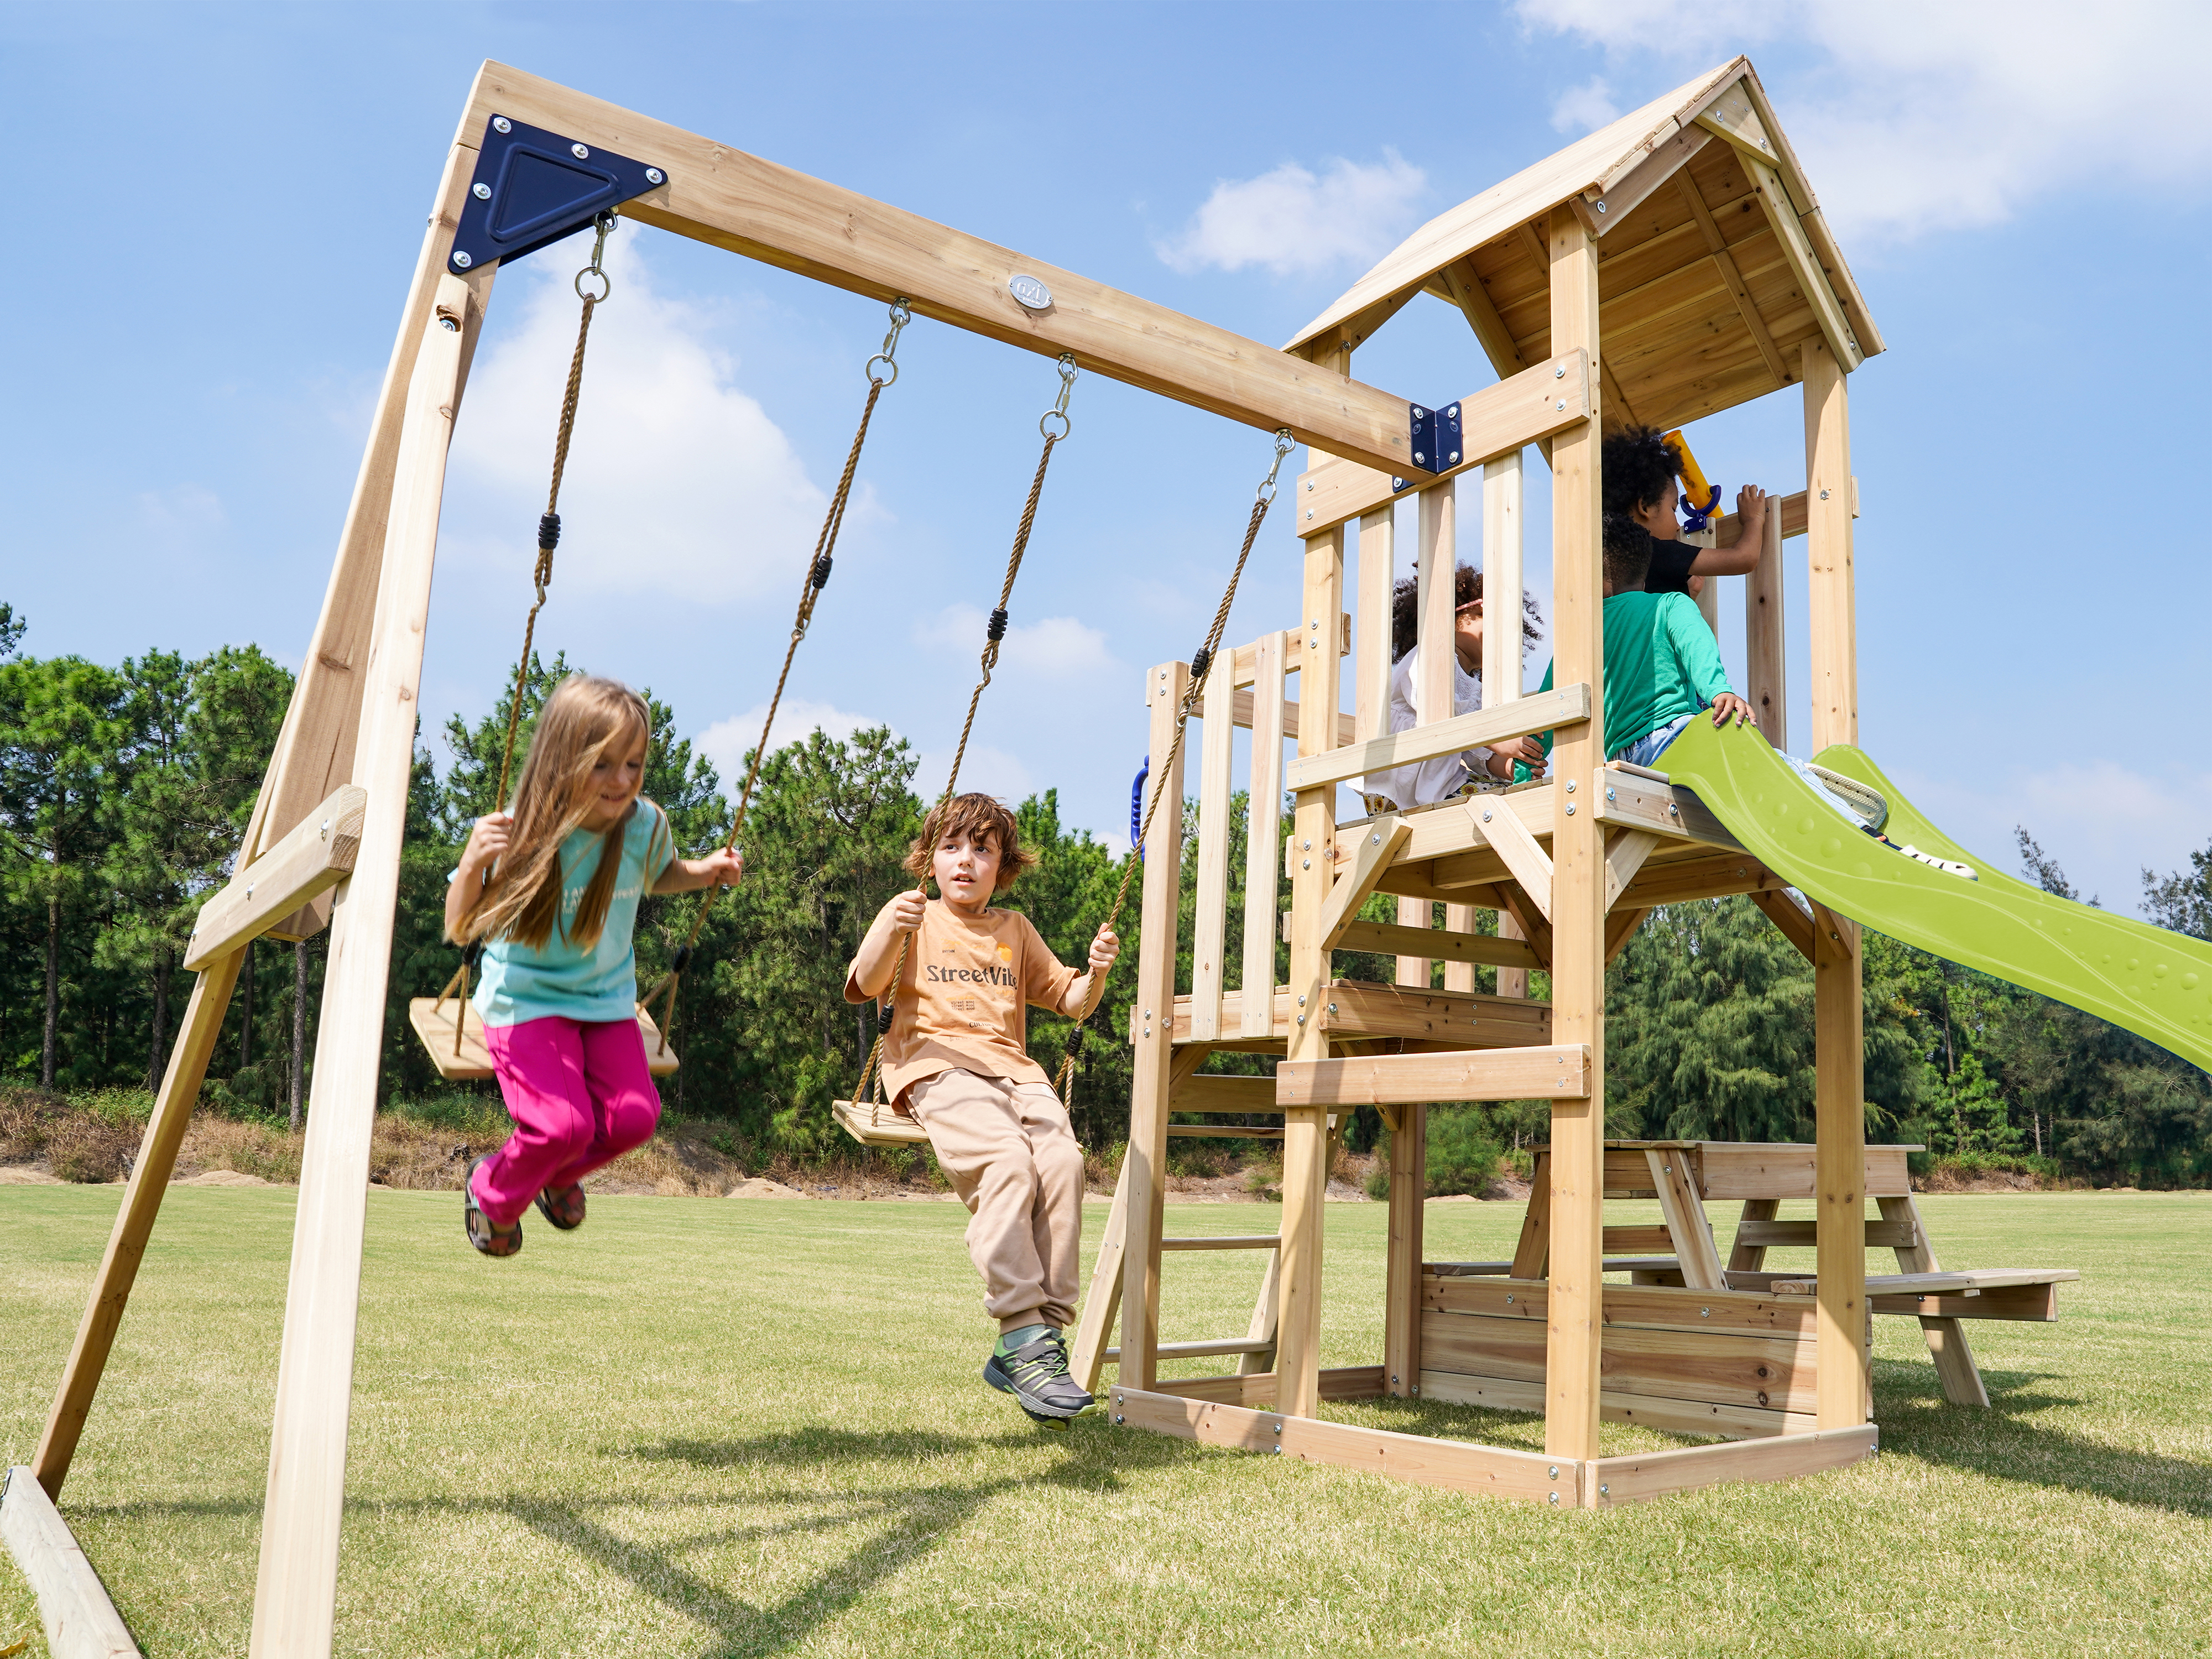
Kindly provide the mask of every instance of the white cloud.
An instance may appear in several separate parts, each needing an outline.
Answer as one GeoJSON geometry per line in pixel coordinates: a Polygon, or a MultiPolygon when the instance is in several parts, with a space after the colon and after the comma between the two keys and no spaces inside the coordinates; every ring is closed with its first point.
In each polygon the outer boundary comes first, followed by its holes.
{"type": "Polygon", "coordinates": [[[1279,276],[1323,270],[1342,264],[1365,265],[1389,248],[1411,226],[1426,182],[1424,171],[1386,148],[1383,161],[1369,166],[1334,158],[1320,176],[1291,161],[1249,180],[1220,180],[1178,237],[1155,245],[1160,258],[1177,271],[1189,272],[1210,267],[1232,271],[1259,264],[1279,276]]]}
{"type": "MultiPolygon", "coordinates": [[[[826,504],[780,428],[735,381],[735,362],[711,342],[710,320],[696,307],[658,295],[631,229],[623,227],[608,245],[611,299],[596,310],[561,504],[564,531],[556,564],[556,590],[668,595],[698,603],[742,599],[790,586],[811,552],[826,504]]],[[[579,312],[568,276],[589,246],[581,236],[546,251],[510,276],[502,272],[490,348],[475,363],[453,451],[453,475],[467,493],[477,533],[459,538],[461,550],[514,568],[518,605],[526,591],[579,312]],[[480,530],[490,509],[500,516],[495,535],[480,530]]],[[[848,521],[871,510],[866,496],[856,493],[848,521]]]]}
{"type": "MultiPolygon", "coordinates": [[[[963,759],[958,783],[961,793],[981,792],[1015,804],[1036,791],[1028,768],[1010,751],[975,742],[972,738],[963,759]]],[[[941,750],[922,751],[912,787],[925,802],[933,803],[942,793],[953,757],[950,747],[941,750]]]]}
{"type": "MultiPolygon", "coordinates": [[[[1032,624],[1011,624],[1000,647],[1000,666],[1055,679],[1067,679],[1118,671],[1121,665],[1107,648],[1104,633],[1070,617],[1045,617],[1032,624]]],[[[915,625],[917,641],[945,650],[980,656],[985,639],[987,613],[974,605],[954,605],[915,625]]]]}
{"type": "MultiPolygon", "coordinates": [[[[887,724],[874,716],[848,712],[828,703],[787,697],[778,706],[775,721],[768,738],[769,754],[804,739],[817,729],[834,739],[845,740],[860,729],[887,724]]],[[[710,725],[694,739],[695,749],[714,764],[726,787],[733,788],[743,781],[746,756],[759,741],[768,711],[765,702],[710,725]]]]}
{"type": "Polygon", "coordinates": [[[1621,112],[1611,96],[1607,83],[1602,76],[1593,76],[1589,81],[1562,94],[1553,106],[1551,119],[1555,129],[1578,134],[1591,131],[1616,119],[1621,112]]]}
{"type": "Polygon", "coordinates": [[[1528,27],[1572,36],[1605,51],[1618,78],[1629,66],[1653,93],[1733,52],[1771,43],[1814,55],[1804,66],[1761,74],[1831,220],[1844,236],[1903,240],[1944,227],[2002,222],[2042,192],[2097,183],[2187,187],[2212,178],[2212,124],[2203,113],[2202,65],[2212,52],[2212,10],[2197,0],[2119,0],[2091,11],[2052,0],[1516,0],[1516,10],[1528,27]],[[1634,63],[1641,56],[1666,60],[1647,69],[1634,63]]]}

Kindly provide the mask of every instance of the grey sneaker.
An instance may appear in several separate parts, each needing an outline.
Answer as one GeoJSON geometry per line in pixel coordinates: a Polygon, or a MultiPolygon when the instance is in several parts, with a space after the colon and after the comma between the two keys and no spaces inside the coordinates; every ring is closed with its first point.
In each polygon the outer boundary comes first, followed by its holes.
{"type": "Polygon", "coordinates": [[[1093,1397],[1073,1381],[1064,1340],[1059,1330],[1048,1328],[1043,1334],[1004,1354],[994,1349],[983,1367],[983,1379],[996,1390],[1012,1394],[1030,1418],[1048,1425],[1058,1426],[1095,1404],[1093,1397]]]}

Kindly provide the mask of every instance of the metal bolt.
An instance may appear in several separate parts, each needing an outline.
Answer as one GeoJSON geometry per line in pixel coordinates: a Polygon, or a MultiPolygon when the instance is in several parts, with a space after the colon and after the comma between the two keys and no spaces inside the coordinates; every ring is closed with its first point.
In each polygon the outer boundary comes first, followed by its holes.
{"type": "Polygon", "coordinates": [[[1601,216],[1607,211],[1607,203],[1601,201],[1595,204],[1595,211],[1601,216]]]}
{"type": "Polygon", "coordinates": [[[1418,406],[1413,406],[1411,412],[1415,418],[1425,418],[1428,411],[1418,406]]]}
{"type": "Polygon", "coordinates": [[[1565,815],[1570,816],[1575,815],[1576,805],[1569,802],[1565,809],[1565,815]]]}
{"type": "Polygon", "coordinates": [[[509,133],[512,130],[512,124],[506,117],[495,115],[492,119],[492,125],[495,130],[502,134],[509,133]]]}
{"type": "Polygon", "coordinates": [[[1565,371],[1564,363],[1555,366],[1555,379],[1564,378],[1565,371]]]}
{"type": "Polygon", "coordinates": [[[1830,494],[1830,490],[1823,489],[1820,493],[1820,499],[1824,500],[1829,499],[1830,494]]]}
{"type": "Polygon", "coordinates": [[[1599,1490],[1601,1496],[1609,1495],[1609,1484],[1601,1482],[1599,1490]]]}
{"type": "Polygon", "coordinates": [[[1671,815],[1680,817],[1679,805],[1669,803],[1668,811],[1671,815]]]}
{"type": "Polygon", "coordinates": [[[1319,623],[1318,619],[1313,619],[1310,623],[1310,629],[1317,629],[1319,626],[1319,623]]]}
{"type": "Polygon", "coordinates": [[[1117,1425],[1124,1424],[1126,1421],[1126,1418],[1125,1414],[1118,1413],[1115,1416],[1115,1420],[1117,1425]]]}
{"type": "Polygon", "coordinates": [[[490,187],[487,185],[480,182],[472,185],[472,194],[479,200],[489,200],[492,193],[490,187]]]}
{"type": "Polygon", "coordinates": [[[1615,791],[1612,787],[1608,786],[1606,792],[1606,797],[1609,803],[1616,800],[1615,791]]]}
{"type": "Polygon", "coordinates": [[[1710,1307],[1701,1307],[1700,1313],[1702,1317],[1710,1317],[1710,1307]]]}
{"type": "Polygon", "coordinates": [[[1308,493],[1311,493],[1315,489],[1315,484],[1310,479],[1305,482],[1304,488],[1308,493]]]}
{"type": "Polygon", "coordinates": [[[1370,836],[1370,844],[1379,845],[1381,838],[1379,833],[1376,833],[1370,836]]]}
{"type": "Polygon", "coordinates": [[[1482,818],[1483,822],[1487,823],[1492,822],[1492,811],[1486,808],[1483,812],[1482,818]]]}
{"type": "Polygon", "coordinates": [[[1311,860],[1309,859],[1302,861],[1302,868],[1310,870],[1311,866],[1311,860]]]}
{"type": "Polygon", "coordinates": [[[1515,1298],[1512,1294],[1508,1294],[1505,1298],[1505,1301],[1508,1305],[1513,1304],[1515,1298]]]}
{"type": "Polygon", "coordinates": [[[587,147],[580,142],[571,144],[571,152],[579,161],[589,159],[590,152],[587,147]]]}
{"type": "Polygon", "coordinates": [[[246,895],[249,900],[252,898],[254,890],[253,886],[250,884],[246,890],[246,895]]]}
{"type": "Polygon", "coordinates": [[[1338,1013],[1338,1005],[1333,1003],[1328,1006],[1328,1011],[1333,1016],[1338,1013]]]}
{"type": "Polygon", "coordinates": [[[1568,793],[1574,793],[1577,786],[1575,781],[1571,780],[1566,782],[1565,788],[1568,793]]]}
{"type": "Polygon", "coordinates": [[[1555,1465],[1550,1467],[1548,1472],[1548,1478],[1556,1480],[1559,1477],[1559,1468],[1555,1465]]]}
{"type": "Polygon", "coordinates": [[[1460,453],[1455,451],[1449,453],[1448,460],[1452,463],[1457,463],[1460,459],[1460,453]]]}
{"type": "Polygon", "coordinates": [[[1304,1014],[1301,1014],[1297,1017],[1297,1024],[1302,1026],[1306,1023],[1307,1018],[1304,1014]]]}
{"type": "Polygon", "coordinates": [[[455,319],[449,318],[440,318],[441,325],[448,331],[459,331],[459,325],[455,319]]]}
{"type": "Polygon", "coordinates": [[[1425,463],[1425,453],[1415,452],[1413,458],[1418,463],[1425,463]]]}
{"type": "Polygon", "coordinates": [[[1390,1378],[1390,1382],[1394,1385],[1398,1385],[1400,1379],[1396,1375],[1393,1375],[1390,1378]]]}
{"type": "Polygon", "coordinates": [[[1555,410],[1563,411],[1565,407],[1564,401],[1561,400],[1555,403],[1555,410]]]}
{"type": "Polygon", "coordinates": [[[1556,1507],[1559,1500],[1558,1492],[1554,1491],[1548,1494],[1548,1503],[1556,1507]]]}
{"type": "Polygon", "coordinates": [[[1316,515],[1314,510],[1310,508],[1305,512],[1305,517],[1308,520],[1311,520],[1316,515]]]}
{"type": "Polygon", "coordinates": [[[1145,1011],[1143,1018],[1148,1020],[1153,1017],[1152,1010],[1148,1008],[1145,1011]]]}
{"type": "Polygon", "coordinates": [[[655,167],[647,167],[645,171],[645,175],[649,183],[657,185],[664,182],[666,176],[662,171],[655,167]]]}
{"type": "Polygon", "coordinates": [[[1302,848],[1305,850],[1310,850],[1311,845],[1311,842],[1309,838],[1302,842],[1302,848]]]}
{"type": "Polygon", "coordinates": [[[452,261],[456,266],[465,270],[470,267],[473,263],[471,256],[465,250],[456,250],[452,256],[452,261]]]}
{"type": "Polygon", "coordinates": [[[1306,996],[1301,995],[1297,999],[1297,1006],[1304,1006],[1306,1002],[1306,996]]]}
{"type": "Polygon", "coordinates": [[[1448,412],[1449,417],[1455,419],[1458,418],[1460,412],[1459,406],[1454,405],[1448,412]]]}
{"type": "Polygon", "coordinates": [[[320,836],[326,839],[330,830],[330,820],[325,818],[320,824],[320,836]]]}

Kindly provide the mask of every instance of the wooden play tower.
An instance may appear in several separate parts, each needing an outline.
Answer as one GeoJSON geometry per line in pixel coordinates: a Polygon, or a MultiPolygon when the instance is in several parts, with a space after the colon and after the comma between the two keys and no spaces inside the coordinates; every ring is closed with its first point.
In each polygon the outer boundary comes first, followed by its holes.
{"type": "MultiPolygon", "coordinates": [[[[1282,351],[705,138],[494,63],[479,72],[444,165],[320,616],[230,885],[204,909],[186,965],[199,975],[30,1476],[9,1482],[6,1525],[43,1598],[102,1641],[120,1629],[53,1507],[82,1435],[249,940],[331,930],[276,1391],[251,1651],[264,1659],[329,1654],[337,1567],[370,1147],[410,768],[446,458],[498,268],[619,206],[623,215],[1191,404],[1315,451],[1291,498],[1305,554],[1302,608],[1212,674],[1202,708],[1194,983],[1175,984],[1180,813],[1158,812],[1146,850],[1130,1152],[1080,1350],[1094,1376],[1119,1310],[1113,1420],[1563,1506],[1595,1506],[1716,1480],[1793,1476],[1869,1454],[1859,939],[1850,921],[1798,902],[1680,791],[1606,769],[1601,746],[1600,430],[1609,419],[1672,426],[1794,387],[1803,398],[1807,487],[1782,502],[1747,595],[1752,699],[1783,737],[1782,538],[1805,538],[1814,746],[1856,735],[1846,376],[1881,343],[1748,61],[1738,58],[1425,226],[1282,351]],[[1749,891],[1816,965],[1819,1137],[1781,1187],[1817,1202],[1815,1296],[1701,1287],[1692,1210],[1717,1167],[1703,1148],[1605,1146],[1603,965],[1652,905],[1749,891]],[[1417,495],[1424,661],[1448,678],[1456,476],[1480,472],[1490,592],[1519,592],[1523,452],[1534,445],[1550,466],[1558,690],[1522,697],[1510,626],[1490,629],[1492,708],[1385,735],[1394,506],[1417,495]],[[1250,1331],[1220,1344],[1159,1341],[1163,1179],[1170,1113],[1279,1111],[1286,1209],[1250,1331]],[[1534,1097],[1553,1101],[1547,1183],[1511,1273],[1424,1272],[1420,1165],[1424,1102],[1534,1097]],[[1363,1102],[1395,1120],[1388,1334],[1382,1365],[1343,1373],[1319,1368],[1324,1187],[1333,1115],[1363,1102]],[[1768,1415],[1663,1425],[1759,1437],[1626,1459],[1600,1455],[1607,1353],[1721,1357],[1749,1339],[1788,1346],[1798,1397],[1768,1415]],[[1365,773],[1544,729],[1558,732],[1553,783],[1419,811],[1340,823],[1339,789],[1365,773]],[[1424,293],[1462,312],[1498,381],[1451,404],[1419,404],[1350,378],[1354,348],[1424,293]],[[1497,1449],[1324,1421],[1324,1398],[1448,1392],[1546,1413],[1545,1453],[1497,1449]],[[1658,1200],[1682,1284],[1606,1285],[1607,1185],[1658,1200]],[[1241,988],[1229,988],[1227,865],[1233,731],[1254,732],[1241,988]],[[1333,978],[1332,950],[1395,951],[1401,984],[1356,986],[1333,978]],[[1217,1048],[1282,1053],[1278,1082],[1206,1076],[1200,1065],[1217,1048]],[[1163,1383],[1159,1361],[1206,1351],[1240,1356],[1233,1377],[1163,1383]],[[1289,984],[1274,985],[1277,856],[1291,879],[1289,984]],[[1399,926],[1355,920],[1374,891],[1401,896],[1399,926]],[[1549,1004],[1526,998],[1528,969],[1549,971],[1549,1004]],[[1497,995],[1473,989],[1475,963],[1501,969],[1497,995]],[[1501,938],[1476,933],[1476,908],[1498,911],[1501,938]],[[1517,1352],[1521,1380],[1484,1354],[1517,1352]]],[[[1146,672],[1155,757],[1165,755],[1189,669],[1166,662],[1146,672]]]]}
{"type": "MultiPolygon", "coordinates": [[[[1347,374],[1355,347],[1425,293],[1461,310],[1503,385],[1438,412],[1461,417],[1436,478],[1323,456],[1296,483],[1296,528],[1304,544],[1304,605],[1294,625],[1254,641],[1207,689],[1200,751],[1193,985],[1175,985],[1182,823],[1158,814],[1146,848],[1130,1149],[1079,1338],[1079,1376],[1119,1365],[1108,1396],[1115,1421],[1560,1505],[1596,1506],[1724,1479],[1788,1478],[1870,1455],[1860,945],[1855,924],[1791,894],[1685,790],[1606,766],[1595,713],[1602,708],[1600,434],[1609,422],[1673,428],[1778,392],[1802,396],[1808,483],[1777,502],[1745,602],[1750,698],[1778,747],[1785,738],[1782,542],[1803,537],[1811,626],[1810,750],[1857,739],[1847,375],[1882,343],[1754,73],[1741,58],[1595,133],[1424,226],[1297,337],[1291,352],[1347,374]],[[1749,893],[1815,968],[1818,1146],[1765,1150],[1606,1145],[1603,971],[1654,905],[1749,893]],[[1523,696],[1518,640],[1509,619],[1486,632],[1486,708],[1388,733],[1395,507],[1416,494],[1425,709],[1450,708],[1455,474],[1480,471],[1486,590],[1505,619],[1522,586],[1522,447],[1534,441],[1550,465],[1557,690],[1523,696]],[[1548,1097],[1553,1125],[1521,1249],[1511,1264],[1424,1263],[1422,1152],[1427,1103],[1548,1097]],[[1393,1130],[1386,1348],[1381,1365],[1322,1370],[1323,1200],[1335,1114],[1374,1104],[1393,1130]],[[1281,1112],[1285,1210],[1279,1237],[1234,1241],[1162,1238],[1163,1170],[1170,1114],[1281,1112]],[[1774,1194],[1816,1200],[1814,1296],[1730,1289],[1702,1212],[1705,1197],[1763,1188],[1742,1159],[1773,1168],[1774,1194]],[[1337,793],[1369,774],[1548,728],[1559,733],[1552,781],[1408,812],[1340,821],[1337,793]],[[1163,1255],[1235,1242],[1267,1255],[1250,1330],[1214,1342],[1158,1340],[1163,1255]],[[1320,1401],[1389,1395],[1543,1411],[1541,1455],[1322,1421],[1320,1401]],[[1224,990],[1232,738],[1252,728],[1242,989],[1224,990]],[[1640,1457],[1601,1456],[1601,1415],[1738,1440],[1640,1457]],[[1205,1073],[1212,1049],[1284,1054],[1275,1085],[1205,1073]],[[1397,953],[1395,987],[1334,978],[1333,951],[1397,953]],[[1291,881],[1289,983],[1273,987],[1277,848],[1291,881]],[[1237,1376],[1161,1382],[1160,1361],[1235,1353],[1237,1376]],[[1656,1199],[1660,1226],[1607,1229],[1606,1198],[1656,1199]],[[1356,920],[1375,892],[1400,896],[1398,927],[1356,920]],[[1549,971],[1550,1003],[1526,1000],[1530,968],[1549,971]],[[1475,992],[1475,964],[1497,966],[1499,995],[1475,992]],[[1314,720],[1340,707],[1348,658],[1355,714],[1314,720]],[[1497,935],[1476,933],[1478,910],[1498,913],[1497,935]]],[[[1154,755],[1164,753],[1188,667],[1172,662],[1146,671],[1154,755]]],[[[1909,1203],[1899,1152],[1882,1201],[1909,1203]]],[[[1742,526],[1725,520],[1707,534],[1732,545],[1742,526]]]]}

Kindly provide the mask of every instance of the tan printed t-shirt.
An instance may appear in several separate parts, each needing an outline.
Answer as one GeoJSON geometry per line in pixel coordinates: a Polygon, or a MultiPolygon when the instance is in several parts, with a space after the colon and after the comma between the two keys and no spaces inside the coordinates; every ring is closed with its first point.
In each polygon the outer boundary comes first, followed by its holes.
{"type": "MultiPolygon", "coordinates": [[[[955,910],[941,899],[929,900],[901,975],[882,1062],[886,1094],[896,1103],[908,1087],[951,1068],[963,1068],[981,1076],[1048,1084],[1051,1080],[1025,1050],[1025,1004],[1058,1010],[1081,970],[1058,961],[1025,915],[994,908],[973,917],[955,910]]],[[[848,1001],[866,1001],[849,967],[844,994],[848,1001]]]]}

